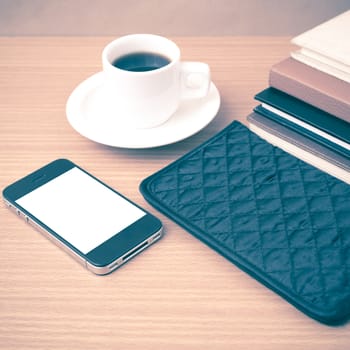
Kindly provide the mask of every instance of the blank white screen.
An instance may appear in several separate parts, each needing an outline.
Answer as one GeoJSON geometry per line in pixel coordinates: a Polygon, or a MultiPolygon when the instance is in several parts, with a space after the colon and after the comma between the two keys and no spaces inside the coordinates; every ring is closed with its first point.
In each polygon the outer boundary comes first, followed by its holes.
{"type": "Polygon", "coordinates": [[[86,254],[145,215],[145,212],[132,204],[76,167],[75,167],[20,198],[16,202],[59,235],[83,253],[86,254]]]}

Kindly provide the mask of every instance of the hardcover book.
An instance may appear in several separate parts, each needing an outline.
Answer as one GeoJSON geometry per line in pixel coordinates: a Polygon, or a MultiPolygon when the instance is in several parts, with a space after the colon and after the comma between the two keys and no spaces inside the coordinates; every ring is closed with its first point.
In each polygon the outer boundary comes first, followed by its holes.
{"type": "Polygon", "coordinates": [[[297,132],[290,128],[260,114],[256,113],[252,113],[247,118],[249,124],[249,128],[258,135],[270,143],[280,148],[302,160],[350,184],[350,158],[327,147],[322,144],[315,141],[311,138],[305,136],[299,132],[297,132]]]}
{"type": "Polygon", "coordinates": [[[272,66],[269,75],[269,82],[270,86],[275,88],[329,113],[350,123],[350,84],[302,63],[292,58],[288,58],[272,66]]]}
{"type": "Polygon", "coordinates": [[[292,53],[292,57],[329,74],[333,74],[339,78],[349,82],[350,80],[350,46],[349,42],[350,34],[350,10],[349,10],[301,34],[292,39],[292,43],[301,47],[302,50],[292,53]]]}
{"type": "Polygon", "coordinates": [[[323,62],[322,58],[318,57],[317,59],[311,56],[307,50],[302,49],[295,51],[290,53],[291,57],[296,60],[300,61],[300,62],[313,68],[335,77],[347,83],[350,83],[350,73],[341,69],[337,68],[334,63],[330,64],[323,62]]]}
{"type": "Polygon", "coordinates": [[[350,124],[323,111],[278,90],[270,87],[257,94],[255,98],[264,104],[255,108],[255,111],[278,122],[290,127],[306,136],[311,137],[338,151],[350,157],[350,124]]]}

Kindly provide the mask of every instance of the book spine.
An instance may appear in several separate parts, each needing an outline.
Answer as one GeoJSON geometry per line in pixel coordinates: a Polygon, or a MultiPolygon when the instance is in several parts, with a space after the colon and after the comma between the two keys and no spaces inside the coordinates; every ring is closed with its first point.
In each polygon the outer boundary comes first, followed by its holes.
{"type": "Polygon", "coordinates": [[[252,113],[247,118],[251,130],[267,141],[276,146],[314,166],[332,175],[345,182],[350,184],[350,158],[342,156],[325,147],[316,143],[312,140],[305,137],[279,124],[267,119],[263,116],[252,113]]]}
{"type": "Polygon", "coordinates": [[[278,115],[266,109],[261,105],[259,105],[254,108],[254,112],[255,112],[271,120],[276,123],[293,131],[309,139],[342,155],[350,159],[350,151],[342,146],[338,144],[336,137],[334,142],[328,138],[321,135],[315,132],[297,124],[278,115]]]}
{"type": "Polygon", "coordinates": [[[345,101],[340,100],[333,96],[328,95],[315,87],[306,85],[301,81],[296,80],[291,77],[286,75],[279,71],[277,71],[272,68],[269,73],[269,85],[275,88],[301,100],[309,104],[325,111],[333,115],[350,123],[350,104],[345,101]]]}

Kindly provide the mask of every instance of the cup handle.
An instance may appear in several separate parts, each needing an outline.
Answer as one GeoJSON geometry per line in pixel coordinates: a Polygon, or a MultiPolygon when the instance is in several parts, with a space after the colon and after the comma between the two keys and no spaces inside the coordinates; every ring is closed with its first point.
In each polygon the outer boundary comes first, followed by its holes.
{"type": "Polygon", "coordinates": [[[181,94],[181,98],[187,99],[204,97],[208,94],[211,81],[210,74],[210,69],[208,65],[204,63],[200,62],[181,62],[180,64],[181,94]]]}

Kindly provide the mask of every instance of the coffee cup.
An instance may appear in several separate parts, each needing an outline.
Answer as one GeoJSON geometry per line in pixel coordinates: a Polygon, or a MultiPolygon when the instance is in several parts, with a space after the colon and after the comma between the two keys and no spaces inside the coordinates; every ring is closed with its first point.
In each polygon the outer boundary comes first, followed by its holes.
{"type": "Polygon", "coordinates": [[[182,62],[179,48],[173,41],[161,36],[149,34],[133,34],[118,38],[108,44],[102,52],[102,59],[105,91],[112,106],[113,116],[120,125],[138,129],[155,127],[167,121],[175,112],[183,99],[203,98],[208,94],[210,83],[210,70],[207,64],[200,62],[182,62]]]}

